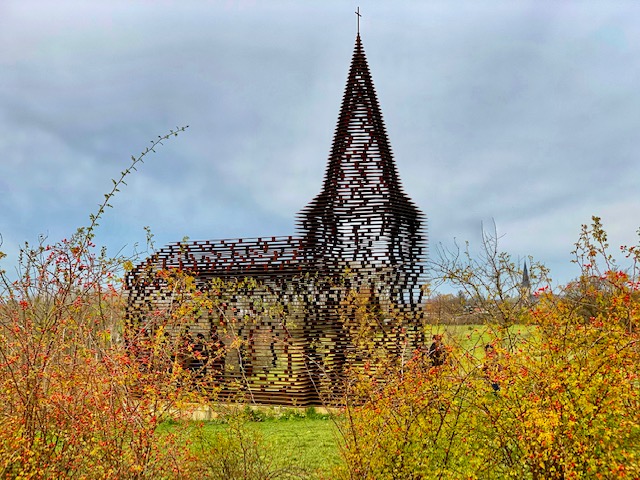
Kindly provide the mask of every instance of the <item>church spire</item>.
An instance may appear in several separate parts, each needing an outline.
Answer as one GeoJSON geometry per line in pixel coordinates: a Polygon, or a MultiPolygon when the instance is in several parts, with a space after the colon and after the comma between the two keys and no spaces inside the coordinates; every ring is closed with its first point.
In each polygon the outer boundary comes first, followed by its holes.
{"type": "Polygon", "coordinates": [[[383,119],[365,55],[360,35],[358,33],[348,79],[337,124],[325,179],[324,190],[330,189],[335,182],[346,184],[355,179],[371,187],[371,183],[381,187],[386,191],[397,193],[402,191],[383,119]]]}
{"type": "MultiPolygon", "coordinates": [[[[329,265],[333,262],[335,267],[363,264],[374,266],[382,263],[396,265],[417,265],[422,255],[424,241],[421,227],[423,215],[404,193],[400,182],[360,36],[357,34],[351,65],[323,184],[322,191],[298,214],[298,227],[320,264],[329,265]]],[[[408,275],[416,280],[414,271],[408,275]]]]}

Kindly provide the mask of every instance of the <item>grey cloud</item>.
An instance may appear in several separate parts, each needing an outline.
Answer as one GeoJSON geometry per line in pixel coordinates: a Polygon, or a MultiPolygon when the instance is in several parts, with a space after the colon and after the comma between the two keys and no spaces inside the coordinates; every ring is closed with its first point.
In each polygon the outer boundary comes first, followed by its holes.
{"type": "MultiPolygon", "coordinates": [[[[151,225],[160,244],[181,239],[293,234],[295,215],[320,189],[353,47],[356,2],[165,2],[155,7],[139,1],[90,4],[9,1],[0,24],[0,44],[9,47],[0,52],[0,127],[6,134],[0,143],[3,218],[0,227],[6,239],[34,239],[39,232],[62,237],[86,219],[114,177],[151,139],[173,127],[190,124],[188,131],[164,145],[141,166],[105,217],[99,238],[113,250],[144,240],[143,225],[151,225]]],[[[518,255],[533,255],[549,263],[561,281],[573,276],[567,257],[581,225],[599,211],[619,242],[633,241],[640,211],[637,196],[640,97],[639,6],[633,2],[604,2],[488,1],[371,3],[363,7],[363,39],[404,188],[428,216],[431,242],[451,242],[454,237],[478,242],[480,223],[495,219],[508,249],[518,255]]]]}

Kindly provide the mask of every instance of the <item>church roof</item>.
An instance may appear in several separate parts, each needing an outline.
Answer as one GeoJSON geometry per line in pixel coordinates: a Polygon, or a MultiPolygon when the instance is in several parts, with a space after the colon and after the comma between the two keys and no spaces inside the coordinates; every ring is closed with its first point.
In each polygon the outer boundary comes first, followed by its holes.
{"type": "MultiPolygon", "coordinates": [[[[302,244],[302,239],[290,236],[274,236],[270,237],[227,239],[180,242],[173,243],[164,247],[147,260],[146,265],[150,264],[162,269],[170,269],[177,268],[188,271],[203,277],[260,277],[277,273],[278,275],[299,274],[302,268],[301,263],[303,249],[302,244]]],[[[136,268],[141,270],[145,269],[144,264],[136,268]]]]}

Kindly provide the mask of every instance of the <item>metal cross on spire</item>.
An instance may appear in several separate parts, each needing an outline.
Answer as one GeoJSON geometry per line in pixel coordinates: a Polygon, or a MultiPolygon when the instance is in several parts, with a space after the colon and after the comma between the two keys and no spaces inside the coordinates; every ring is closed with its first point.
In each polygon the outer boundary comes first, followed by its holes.
{"type": "Polygon", "coordinates": [[[355,13],[357,16],[357,33],[359,34],[360,23],[360,19],[362,15],[359,12],[359,7],[357,7],[357,9],[355,13]]]}

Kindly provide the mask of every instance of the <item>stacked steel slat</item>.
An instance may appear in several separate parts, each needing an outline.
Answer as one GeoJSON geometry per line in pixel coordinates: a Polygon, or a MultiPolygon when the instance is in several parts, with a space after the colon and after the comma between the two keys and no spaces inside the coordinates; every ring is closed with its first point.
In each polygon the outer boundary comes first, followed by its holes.
{"type": "MultiPolygon", "coordinates": [[[[426,252],[422,214],[403,191],[393,158],[359,34],[358,33],[350,70],[322,190],[298,215],[298,236],[183,242],[169,245],[132,270],[127,277],[129,296],[128,317],[131,325],[151,325],[154,312],[170,310],[178,301],[167,280],[157,276],[160,271],[185,271],[195,276],[198,290],[215,300],[213,308],[198,311],[188,328],[191,338],[198,333],[227,347],[234,342],[240,347],[218,360],[215,382],[228,394],[242,391],[255,402],[303,405],[317,403],[325,385],[328,393],[337,391],[346,361],[359,357],[351,337],[355,323],[348,306],[354,295],[366,296],[377,308],[377,329],[372,341],[391,355],[400,355],[400,345],[408,338],[413,345],[420,341],[420,311],[423,262],[426,252]],[[212,287],[216,281],[235,282],[236,288],[227,288],[225,294],[212,287]],[[258,282],[249,287],[241,282],[248,277],[258,282]]],[[[177,329],[172,335],[185,334],[177,329]]]]}

